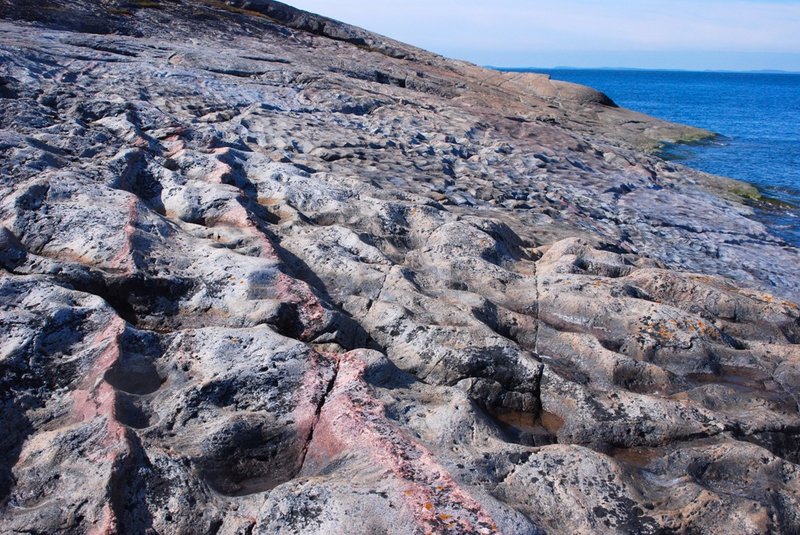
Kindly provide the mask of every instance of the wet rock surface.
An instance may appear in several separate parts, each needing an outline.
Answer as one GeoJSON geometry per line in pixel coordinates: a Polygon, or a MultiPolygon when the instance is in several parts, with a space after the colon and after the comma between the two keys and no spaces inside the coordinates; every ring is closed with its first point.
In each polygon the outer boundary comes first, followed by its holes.
{"type": "Polygon", "coordinates": [[[737,197],[747,186],[673,165],[641,151],[665,140],[697,139],[709,133],[624,111],[598,92],[536,75],[503,74],[447,59],[271,1],[28,2],[0,0],[0,404],[0,531],[11,533],[795,533],[800,532],[800,330],[798,252],[768,232],[737,197]]]}

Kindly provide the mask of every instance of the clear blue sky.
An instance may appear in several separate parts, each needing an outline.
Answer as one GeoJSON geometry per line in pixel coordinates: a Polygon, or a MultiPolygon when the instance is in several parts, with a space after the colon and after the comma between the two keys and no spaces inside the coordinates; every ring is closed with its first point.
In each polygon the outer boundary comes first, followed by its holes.
{"type": "Polygon", "coordinates": [[[800,71],[800,0],[491,0],[409,0],[388,2],[361,0],[283,0],[294,6],[342,20],[439,53],[485,65],[513,67],[534,66],[619,67],[740,70],[773,69],[800,71]]]}

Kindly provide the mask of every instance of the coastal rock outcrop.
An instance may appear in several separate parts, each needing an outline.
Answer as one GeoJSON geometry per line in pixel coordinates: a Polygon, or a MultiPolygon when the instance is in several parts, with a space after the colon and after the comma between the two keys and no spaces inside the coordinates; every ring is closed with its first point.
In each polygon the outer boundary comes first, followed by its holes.
{"type": "Polygon", "coordinates": [[[622,110],[600,92],[532,74],[502,73],[447,59],[344,24],[270,1],[0,1],[0,460],[0,531],[11,533],[797,533],[800,529],[800,340],[800,253],[759,222],[739,194],[746,186],[669,163],[647,152],[662,142],[699,139],[711,133],[622,110]]]}

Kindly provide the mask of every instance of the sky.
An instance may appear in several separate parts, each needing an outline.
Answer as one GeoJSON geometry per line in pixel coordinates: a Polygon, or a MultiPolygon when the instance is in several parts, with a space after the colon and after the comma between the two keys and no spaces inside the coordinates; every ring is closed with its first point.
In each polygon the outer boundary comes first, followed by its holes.
{"type": "Polygon", "coordinates": [[[499,67],[610,67],[733,70],[757,70],[768,69],[800,71],[800,0],[409,0],[388,2],[361,0],[283,0],[296,7],[335,18],[447,56],[499,67]]]}

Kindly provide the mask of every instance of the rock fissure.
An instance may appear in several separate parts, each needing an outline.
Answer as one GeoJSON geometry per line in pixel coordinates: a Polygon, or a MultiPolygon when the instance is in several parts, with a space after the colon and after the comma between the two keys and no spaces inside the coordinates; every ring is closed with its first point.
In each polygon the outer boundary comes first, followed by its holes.
{"type": "Polygon", "coordinates": [[[314,437],[314,432],[319,420],[326,401],[335,386],[339,371],[339,355],[327,355],[333,359],[333,367],[332,376],[328,382],[316,406],[310,428],[304,442],[300,456],[299,467],[299,472],[302,472],[307,454],[314,437]]]}
{"type": "Polygon", "coordinates": [[[799,382],[800,257],[734,201],[740,185],[643,154],[661,139],[698,138],[710,133],[613,108],[601,93],[534,74],[502,73],[451,60],[268,0],[139,3],[0,0],[0,264],[0,367],[7,372],[0,430],[0,530],[49,532],[300,533],[378,532],[399,535],[412,526],[432,533],[672,532],[800,530],[796,436],[799,382]]]}

